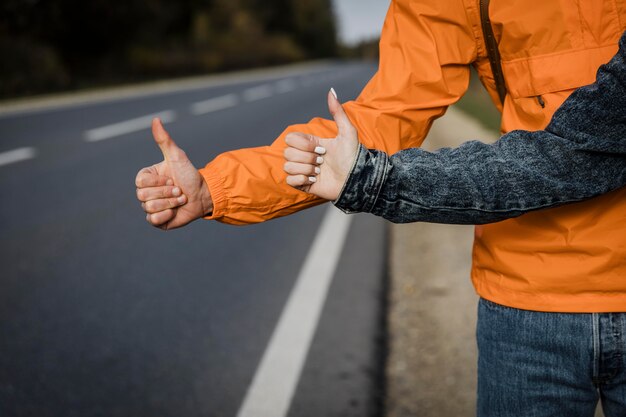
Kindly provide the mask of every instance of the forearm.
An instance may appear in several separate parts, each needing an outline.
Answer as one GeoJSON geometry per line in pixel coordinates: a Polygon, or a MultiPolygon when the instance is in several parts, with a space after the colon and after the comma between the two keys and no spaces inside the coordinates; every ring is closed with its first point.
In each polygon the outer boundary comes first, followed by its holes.
{"type": "Polygon", "coordinates": [[[622,36],[620,50],[610,63],[599,70],[596,83],[576,91],[557,112],[546,130],[537,132],[515,131],[504,136],[494,144],[489,145],[478,142],[468,142],[455,149],[442,149],[433,153],[418,149],[408,149],[389,157],[384,153],[361,148],[355,165],[336,204],[347,212],[367,211],[397,222],[425,221],[444,223],[477,224],[493,222],[520,215],[528,211],[584,200],[626,185],[626,50],[626,36],[622,36]]]}
{"type": "Polygon", "coordinates": [[[331,123],[317,118],[306,125],[294,125],[289,128],[270,146],[243,149],[227,152],[220,155],[200,170],[211,194],[213,209],[210,216],[204,218],[234,225],[253,224],[289,214],[325,202],[312,195],[295,190],[286,184],[283,166],[284,137],[287,133],[297,131],[330,133],[333,128],[331,123]]]}
{"type": "Polygon", "coordinates": [[[390,157],[380,151],[370,151],[361,147],[353,170],[336,205],[348,212],[370,212],[396,222],[409,222],[420,221],[455,224],[479,224],[493,222],[517,216],[530,211],[583,200],[626,185],[626,153],[607,154],[577,149],[574,143],[544,131],[534,132],[514,131],[495,144],[489,145],[479,142],[469,142],[456,149],[442,149],[434,153],[418,149],[404,150],[390,157]]]}

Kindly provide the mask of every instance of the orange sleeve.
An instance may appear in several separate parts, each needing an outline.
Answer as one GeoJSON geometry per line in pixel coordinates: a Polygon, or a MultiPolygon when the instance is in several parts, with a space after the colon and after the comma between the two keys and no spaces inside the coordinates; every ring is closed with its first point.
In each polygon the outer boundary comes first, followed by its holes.
{"type": "MultiPolygon", "coordinates": [[[[420,146],[434,120],[444,114],[447,106],[457,101],[467,88],[469,80],[469,65],[476,57],[476,44],[473,31],[462,2],[443,2],[439,0],[393,0],[388,12],[381,37],[379,70],[355,101],[344,103],[344,108],[358,132],[360,141],[367,147],[382,150],[392,154],[402,149],[420,146]]],[[[334,121],[316,118],[305,124],[290,126],[269,146],[236,150],[221,154],[199,171],[209,187],[214,206],[212,215],[205,218],[238,225],[260,222],[285,215],[325,202],[316,197],[288,186],[285,181],[283,150],[285,146],[284,138],[288,132],[303,132],[326,138],[337,136],[334,121]]]]}

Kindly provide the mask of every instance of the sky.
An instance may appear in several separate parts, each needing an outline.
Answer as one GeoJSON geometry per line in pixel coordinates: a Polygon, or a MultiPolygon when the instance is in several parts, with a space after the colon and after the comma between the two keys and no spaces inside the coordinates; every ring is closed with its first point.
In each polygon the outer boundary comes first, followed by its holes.
{"type": "Polygon", "coordinates": [[[389,6],[390,0],[333,0],[335,12],[339,23],[339,38],[344,44],[352,45],[362,40],[369,39],[379,36],[386,13],[389,6]]]}

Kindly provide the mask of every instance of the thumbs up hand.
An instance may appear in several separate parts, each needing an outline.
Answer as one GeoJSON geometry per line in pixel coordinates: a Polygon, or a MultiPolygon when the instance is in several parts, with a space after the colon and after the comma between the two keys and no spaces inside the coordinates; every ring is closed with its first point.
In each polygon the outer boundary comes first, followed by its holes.
{"type": "Polygon", "coordinates": [[[147,221],[156,227],[166,230],[181,227],[211,212],[212,208],[212,202],[208,188],[204,180],[188,158],[183,150],[178,147],[165,130],[160,120],[155,118],[152,124],[152,131],[155,141],[163,153],[164,160],[157,164],[141,169],[136,177],[137,197],[142,203],[142,207],[147,214],[147,221]]]}
{"type": "Polygon", "coordinates": [[[328,104],[330,112],[338,127],[338,137],[331,139],[324,139],[311,135],[296,133],[288,134],[285,139],[288,146],[285,150],[284,155],[286,162],[283,168],[287,174],[287,184],[298,189],[328,200],[334,200],[338,198],[356,157],[359,142],[357,132],[344,111],[333,89],[328,93],[328,104]]]}

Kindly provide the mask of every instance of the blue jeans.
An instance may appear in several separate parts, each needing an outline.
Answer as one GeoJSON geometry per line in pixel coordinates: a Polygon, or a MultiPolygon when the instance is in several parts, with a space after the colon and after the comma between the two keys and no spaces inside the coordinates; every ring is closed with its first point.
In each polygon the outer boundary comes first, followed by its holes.
{"type": "Polygon", "coordinates": [[[479,351],[477,417],[593,417],[597,402],[601,400],[605,417],[626,417],[626,313],[586,314],[546,313],[521,310],[502,306],[481,298],[478,311],[477,339],[479,351]]]}

